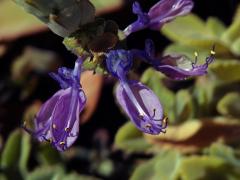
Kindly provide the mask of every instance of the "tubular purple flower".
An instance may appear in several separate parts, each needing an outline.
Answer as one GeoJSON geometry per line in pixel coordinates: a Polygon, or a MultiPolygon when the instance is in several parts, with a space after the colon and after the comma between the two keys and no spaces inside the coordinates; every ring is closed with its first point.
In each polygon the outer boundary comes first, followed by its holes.
{"type": "Polygon", "coordinates": [[[150,9],[148,13],[144,13],[141,8],[140,4],[138,2],[134,2],[133,5],[133,13],[137,15],[138,17],[137,21],[136,21],[128,26],[124,31],[125,35],[127,36],[134,32],[147,28],[149,28],[153,30],[160,30],[161,27],[166,23],[174,19],[179,16],[182,16],[187,14],[191,11],[193,7],[193,3],[192,0],[162,0],[157,3],[150,9]]]}
{"type": "Polygon", "coordinates": [[[80,84],[80,77],[82,61],[82,58],[78,58],[75,64],[74,70],[70,70],[65,68],[59,68],[58,74],[52,73],[51,74],[52,77],[59,82],[60,86],[63,88],[57,92],[48,100],[44,103],[35,118],[34,121],[35,128],[32,130],[24,128],[40,141],[46,140],[50,142],[58,151],[63,151],[70,147],[76,140],[78,136],[79,130],[79,116],[84,107],[86,102],[86,98],[80,84]]]}
{"type": "Polygon", "coordinates": [[[157,66],[156,64],[155,69],[163,73],[170,78],[176,80],[181,80],[192,77],[197,76],[201,76],[206,74],[209,64],[213,62],[215,57],[214,56],[215,53],[212,51],[213,53],[209,56],[206,59],[204,64],[198,65],[197,64],[197,58],[196,61],[194,63],[186,57],[185,56],[177,55],[176,56],[172,55],[168,55],[161,58],[161,62],[157,66]]]}
{"type": "Polygon", "coordinates": [[[132,122],[133,122],[138,129],[145,133],[156,135],[160,134],[161,132],[165,133],[165,130],[167,126],[167,119],[163,117],[163,109],[157,96],[147,87],[141,83],[140,82],[132,81],[129,82],[125,81],[120,81],[120,83],[117,87],[116,92],[116,96],[119,103],[132,122]]]}
{"type": "Polygon", "coordinates": [[[116,90],[116,96],[119,103],[125,112],[138,129],[145,133],[146,133],[155,135],[165,131],[166,126],[167,128],[167,119],[163,118],[163,110],[162,106],[159,101],[157,96],[148,88],[139,82],[133,81],[127,81],[126,75],[130,69],[132,64],[133,58],[131,51],[121,50],[111,50],[107,56],[106,62],[109,72],[119,79],[120,83],[116,90]]]}
{"type": "Polygon", "coordinates": [[[144,51],[133,49],[135,50],[131,50],[132,56],[135,58],[139,58],[150,64],[157,70],[163,73],[168,77],[175,80],[181,80],[192,77],[197,76],[205,75],[207,72],[208,66],[213,62],[215,58],[215,54],[214,47],[211,51],[210,55],[206,58],[205,63],[199,65],[197,64],[198,60],[197,53],[195,53],[195,60],[194,62],[185,56],[183,55],[167,55],[158,59],[159,58],[155,58],[155,49],[152,40],[147,39],[145,43],[145,49],[144,51]]]}

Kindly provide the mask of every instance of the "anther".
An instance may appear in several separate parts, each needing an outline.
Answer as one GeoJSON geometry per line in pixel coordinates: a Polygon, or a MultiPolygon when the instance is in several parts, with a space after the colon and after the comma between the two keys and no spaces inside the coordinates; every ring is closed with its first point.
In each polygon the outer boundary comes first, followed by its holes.
{"type": "Polygon", "coordinates": [[[165,129],[167,127],[168,121],[168,117],[164,117],[163,122],[163,127],[161,128],[165,129]]]}
{"type": "Polygon", "coordinates": [[[213,50],[212,49],[210,53],[212,54],[210,55],[215,55],[217,53],[213,50]]]}
{"type": "Polygon", "coordinates": [[[69,132],[70,128],[66,127],[65,130],[67,132],[69,132]]]}
{"type": "Polygon", "coordinates": [[[56,129],[56,127],[57,129],[56,124],[54,124],[52,125],[53,129],[56,129]]]}
{"type": "Polygon", "coordinates": [[[149,128],[148,129],[152,127],[152,125],[151,124],[147,124],[146,123],[145,128],[149,128]]]}
{"type": "Polygon", "coordinates": [[[59,144],[61,145],[65,145],[65,142],[60,142],[59,144]]]}
{"type": "Polygon", "coordinates": [[[194,52],[195,57],[198,57],[198,52],[194,52]]]}
{"type": "Polygon", "coordinates": [[[161,130],[161,132],[165,134],[166,132],[165,128],[164,130],[161,130]]]}
{"type": "Polygon", "coordinates": [[[145,115],[139,114],[139,118],[142,120],[143,120],[144,116],[145,115]]]}

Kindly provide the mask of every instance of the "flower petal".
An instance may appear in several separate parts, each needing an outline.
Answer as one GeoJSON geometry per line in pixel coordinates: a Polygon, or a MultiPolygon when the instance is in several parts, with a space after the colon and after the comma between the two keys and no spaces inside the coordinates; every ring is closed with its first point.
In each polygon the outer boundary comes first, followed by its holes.
{"type": "Polygon", "coordinates": [[[52,123],[51,128],[53,144],[59,151],[63,151],[65,150],[73,144],[77,138],[79,130],[79,119],[80,113],[83,109],[85,105],[86,101],[86,98],[84,93],[81,89],[73,88],[69,88],[65,90],[66,94],[59,99],[56,105],[52,114],[52,123]]]}
{"type": "Polygon", "coordinates": [[[127,51],[122,49],[118,50],[111,50],[107,55],[106,63],[108,70],[113,76],[118,77],[120,72],[124,74],[125,74],[129,71],[132,66],[133,62],[133,59],[131,51],[127,51]]]}
{"type": "Polygon", "coordinates": [[[155,68],[159,71],[163,73],[167,76],[173,79],[178,80],[182,80],[191,77],[195,76],[199,76],[203,75],[207,73],[208,65],[213,62],[214,58],[213,54],[206,58],[206,59],[205,63],[201,65],[196,65],[197,62],[194,63],[188,59],[184,56],[178,56],[168,55],[163,57],[158,65],[155,65],[155,68]]]}
{"type": "Polygon", "coordinates": [[[124,30],[124,34],[127,36],[134,32],[147,28],[149,28],[153,30],[158,30],[166,23],[174,19],[178,16],[182,16],[185,15],[191,11],[193,7],[193,3],[192,0],[162,0],[157,3],[150,9],[148,13],[144,13],[141,8],[140,4],[138,2],[134,2],[133,5],[133,13],[138,15],[138,17],[137,21],[136,21],[131,24],[124,30]]]}
{"type": "Polygon", "coordinates": [[[149,27],[151,29],[155,30],[159,30],[162,26],[165,23],[170,21],[174,19],[178,16],[182,16],[187,14],[191,11],[193,7],[193,3],[192,0],[161,0],[150,9],[148,13],[149,17],[151,20],[149,27]]]}
{"type": "Polygon", "coordinates": [[[137,15],[138,17],[138,19],[127,27],[126,29],[125,27],[124,34],[127,36],[134,32],[141,30],[145,28],[147,28],[148,24],[149,24],[150,20],[148,16],[148,14],[143,12],[139,3],[138,2],[134,2],[132,8],[133,13],[137,15]]]}
{"type": "Polygon", "coordinates": [[[35,137],[40,141],[49,140],[50,138],[50,130],[51,118],[52,112],[60,97],[64,94],[64,90],[60,90],[57,92],[48,100],[42,105],[34,120],[34,130],[29,129],[26,127],[24,127],[26,131],[27,131],[35,137]]]}
{"type": "Polygon", "coordinates": [[[145,133],[151,134],[155,135],[165,131],[166,125],[166,121],[163,121],[163,111],[162,106],[159,101],[157,96],[147,87],[140,83],[141,82],[131,81],[133,82],[125,83],[121,82],[121,84],[117,86],[116,92],[116,96],[119,103],[125,112],[130,118],[133,123],[135,124],[138,129],[145,133]]]}

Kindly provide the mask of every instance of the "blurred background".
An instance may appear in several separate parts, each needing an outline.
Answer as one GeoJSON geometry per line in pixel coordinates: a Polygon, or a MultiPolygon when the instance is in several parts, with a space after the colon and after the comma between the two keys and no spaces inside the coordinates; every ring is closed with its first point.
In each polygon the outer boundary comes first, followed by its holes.
{"type": "MultiPolygon", "coordinates": [[[[208,75],[183,81],[172,81],[142,63],[130,76],[140,80],[151,88],[158,96],[165,110],[165,114],[169,119],[169,126],[166,134],[161,134],[157,136],[144,135],[133,126],[117,105],[114,96],[114,87],[117,81],[109,76],[85,72],[82,77],[82,84],[88,99],[86,107],[81,115],[81,122],[79,138],[73,146],[65,152],[60,153],[55,150],[47,143],[39,143],[20,128],[24,121],[32,120],[42,104],[59,89],[58,84],[48,76],[49,72],[56,71],[59,66],[73,67],[75,59],[74,55],[66,49],[62,43],[63,39],[53,33],[42,23],[36,18],[24,11],[10,0],[0,0],[0,179],[57,180],[86,180],[104,179],[111,180],[125,179],[140,180],[170,180],[174,179],[193,180],[197,179],[224,180],[240,180],[240,5],[239,0],[194,0],[195,4],[192,14],[185,17],[181,17],[163,27],[159,32],[155,31],[145,30],[130,35],[127,41],[127,47],[143,49],[145,39],[149,38],[154,41],[158,55],[173,53],[185,54],[193,60],[195,50],[199,55],[199,62],[203,62],[213,46],[216,45],[216,61],[210,66],[208,75]]],[[[92,0],[97,10],[97,16],[116,21],[122,30],[137,18],[131,11],[132,1],[126,0],[92,0]]],[[[148,10],[158,0],[139,0],[144,10],[148,10]]]]}

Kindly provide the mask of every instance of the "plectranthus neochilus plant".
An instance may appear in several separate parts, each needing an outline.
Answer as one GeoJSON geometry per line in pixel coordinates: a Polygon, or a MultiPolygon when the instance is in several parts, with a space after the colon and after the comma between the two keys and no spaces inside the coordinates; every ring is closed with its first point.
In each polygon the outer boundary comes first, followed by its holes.
{"type": "Polygon", "coordinates": [[[31,13],[35,15],[44,22],[57,34],[64,37],[64,43],[66,47],[78,56],[73,70],[63,67],[58,69],[58,73],[50,73],[50,76],[60,84],[61,89],[42,105],[34,120],[34,129],[24,128],[40,141],[49,141],[58,151],[63,151],[70,147],[76,140],[79,132],[79,114],[83,110],[86,100],[85,95],[81,87],[80,80],[80,73],[87,70],[95,70],[99,67],[120,81],[116,89],[116,98],[120,106],[139,130],[145,133],[156,135],[166,131],[167,125],[167,119],[164,115],[164,110],[158,98],[153,91],[139,81],[129,80],[128,75],[129,71],[133,68],[133,62],[137,60],[141,60],[149,64],[170,78],[176,80],[181,80],[195,76],[200,76],[207,73],[208,65],[214,61],[214,51],[207,57],[204,64],[197,64],[197,57],[194,62],[182,55],[175,55],[171,54],[160,58],[156,57],[153,42],[149,39],[145,41],[145,49],[141,50],[137,49],[128,50],[120,46],[123,39],[125,40],[132,33],[147,28],[154,30],[159,30],[163,25],[179,16],[187,15],[191,10],[194,3],[190,0],[162,0],[155,4],[147,13],[142,11],[140,4],[137,2],[133,2],[133,13],[137,15],[137,20],[128,26],[122,31],[118,29],[118,25],[112,21],[94,17],[95,11],[93,6],[90,1],[86,0],[72,1],[53,1],[49,2],[44,0],[40,1],[14,0],[31,13]],[[118,35],[121,34],[121,39],[118,35]]]}

